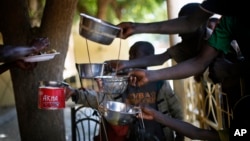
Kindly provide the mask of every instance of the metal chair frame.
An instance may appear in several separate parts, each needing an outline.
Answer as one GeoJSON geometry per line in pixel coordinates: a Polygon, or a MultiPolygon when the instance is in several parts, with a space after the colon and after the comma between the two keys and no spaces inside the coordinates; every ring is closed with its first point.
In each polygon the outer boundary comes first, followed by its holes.
{"type": "Polygon", "coordinates": [[[100,124],[100,120],[98,111],[95,109],[93,109],[93,111],[89,116],[84,109],[86,107],[82,106],[78,106],[80,107],[72,107],[71,110],[71,116],[72,134],[72,141],[93,141],[93,137],[96,136],[97,131],[99,134],[100,124]],[[93,117],[98,116],[95,118],[93,117]]]}

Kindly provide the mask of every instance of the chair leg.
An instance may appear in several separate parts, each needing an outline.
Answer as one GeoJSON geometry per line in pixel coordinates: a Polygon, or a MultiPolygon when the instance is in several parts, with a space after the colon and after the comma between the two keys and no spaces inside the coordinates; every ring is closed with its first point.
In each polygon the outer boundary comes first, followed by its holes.
{"type": "Polygon", "coordinates": [[[75,107],[72,107],[71,110],[71,123],[72,137],[72,141],[76,141],[76,130],[75,119],[76,121],[75,117],[75,114],[76,110],[75,112],[75,107]]]}

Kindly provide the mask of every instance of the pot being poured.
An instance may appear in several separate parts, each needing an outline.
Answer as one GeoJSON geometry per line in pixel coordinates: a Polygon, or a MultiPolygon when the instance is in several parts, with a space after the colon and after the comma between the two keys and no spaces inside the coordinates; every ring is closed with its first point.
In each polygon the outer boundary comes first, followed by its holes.
{"type": "Polygon", "coordinates": [[[107,45],[111,44],[113,41],[119,34],[121,30],[120,28],[110,23],[104,21],[100,19],[81,13],[80,16],[80,20],[79,31],[81,36],[92,41],[102,44],[107,45]]]}

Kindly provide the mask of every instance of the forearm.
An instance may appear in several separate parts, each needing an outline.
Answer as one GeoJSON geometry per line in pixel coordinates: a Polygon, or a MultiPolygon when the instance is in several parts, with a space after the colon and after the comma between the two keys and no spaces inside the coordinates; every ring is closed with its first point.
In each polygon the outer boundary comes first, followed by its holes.
{"type": "Polygon", "coordinates": [[[164,21],[157,22],[151,23],[135,23],[134,28],[135,26],[135,33],[147,33],[164,34],[170,34],[185,33],[194,32],[198,27],[194,26],[194,24],[190,23],[187,19],[186,21],[186,17],[180,17],[177,19],[172,19],[164,21]]]}
{"type": "Polygon", "coordinates": [[[161,65],[170,58],[170,56],[165,54],[161,54],[157,55],[152,55],[140,58],[127,61],[127,62],[125,66],[127,68],[134,68],[143,67],[154,66],[161,65]]]}
{"type": "Polygon", "coordinates": [[[199,128],[189,123],[185,122],[181,120],[175,119],[168,116],[164,116],[163,114],[157,113],[157,116],[154,117],[156,117],[155,120],[162,124],[183,135],[192,139],[210,140],[215,140],[213,141],[219,140],[219,136],[216,132],[204,129],[199,128]]]}
{"type": "Polygon", "coordinates": [[[15,46],[5,45],[7,46],[2,46],[0,50],[0,62],[5,62],[12,61],[20,59],[20,58],[30,54],[34,51],[34,48],[26,46],[15,46]]]}
{"type": "Polygon", "coordinates": [[[196,138],[195,137],[195,133],[196,127],[190,125],[184,122],[183,122],[180,120],[175,119],[168,116],[162,117],[164,116],[160,116],[159,119],[157,119],[155,120],[162,124],[179,133],[180,134],[181,134],[192,139],[196,138]]]}
{"type": "Polygon", "coordinates": [[[73,100],[76,104],[80,104],[86,107],[89,107],[97,109],[98,108],[100,103],[104,101],[105,97],[104,95],[93,90],[75,90],[74,96],[73,100]]]}
{"type": "Polygon", "coordinates": [[[179,65],[172,66],[174,67],[169,67],[162,69],[150,71],[147,71],[147,74],[149,81],[168,80],[171,80],[182,79],[198,74],[202,72],[206,69],[207,65],[204,65],[198,61],[195,60],[195,58],[193,59],[191,59],[178,64],[179,65]]]}

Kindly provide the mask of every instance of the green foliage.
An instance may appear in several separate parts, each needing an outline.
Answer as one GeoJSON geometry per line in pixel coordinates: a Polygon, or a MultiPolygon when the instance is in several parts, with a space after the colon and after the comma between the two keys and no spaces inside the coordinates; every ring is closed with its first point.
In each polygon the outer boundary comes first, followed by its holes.
{"type": "Polygon", "coordinates": [[[97,9],[97,0],[79,0],[76,12],[74,19],[74,23],[77,23],[80,19],[79,15],[81,14],[79,13],[85,13],[89,15],[96,15],[98,7],[97,9]]]}
{"type": "Polygon", "coordinates": [[[122,15],[123,15],[121,20],[124,21],[129,21],[146,22],[156,21],[158,20],[165,19],[167,15],[166,6],[166,2],[163,0],[158,0],[159,2],[152,0],[135,0],[137,1],[133,1],[127,5],[122,10],[122,15]]]}
{"type": "Polygon", "coordinates": [[[82,7],[85,9],[81,9],[80,8],[81,12],[83,12],[90,15],[96,15],[98,7],[97,6],[97,1],[99,0],[79,0],[79,2],[78,7],[82,7]]]}
{"type": "MultiPolygon", "coordinates": [[[[116,24],[117,24],[123,21],[140,22],[150,22],[161,21],[167,19],[167,7],[166,0],[114,0],[116,5],[114,8],[112,4],[108,5],[106,13],[106,18],[105,20],[111,23],[116,24]]],[[[79,13],[85,13],[90,15],[93,16],[97,15],[98,8],[97,5],[98,0],[79,0],[78,9],[76,13],[75,20],[75,21],[79,21],[80,15],[79,17],[79,13]]],[[[165,35],[159,35],[153,34],[155,35],[147,35],[143,38],[147,38],[154,41],[160,41],[167,42],[168,40],[165,35]]]]}
{"type": "MultiPolygon", "coordinates": [[[[114,9],[110,3],[109,5],[106,12],[106,20],[113,23],[118,23],[121,21],[128,21],[147,22],[156,21],[164,19],[166,19],[167,15],[167,10],[166,0],[116,0],[115,3],[116,1],[117,10],[114,9]],[[116,17],[119,15],[121,17],[116,17]]],[[[82,12],[93,16],[96,15],[98,9],[97,4],[97,0],[79,0],[78,10],[76,13],[76,19],[75,17],[76,21],[78,16],[79,18],[79,13],[82,12]]]]}
{"type": "MultiPolygon", "coordinates": [[[[107,10],[105,16],[107,16],[105,20],[114,24],[118,24],[122,21],[141,22],[150,22],[162,20],[167,18],[167,9],[166,0],[113,0],[114,2],[108,4],[107,10]],[[116,7],[112,6],[115,2],[116,7]]],[[[97,1],[103,1],[105,2],[107,0],[79,0],[77,8],[74,19],[74,23],[77,24],[80,19],[80,13],[85,13],[92,16],[96,16],[99,8],[97,3],[99,2],[97,1]]],[[[29,11],[30,18],[34,21],[35,20],[39,21],[41,19],[44,6],[45,6],[46,0],[37,0],[35,3],[40,6],[35,9],[29,11]]]]}

